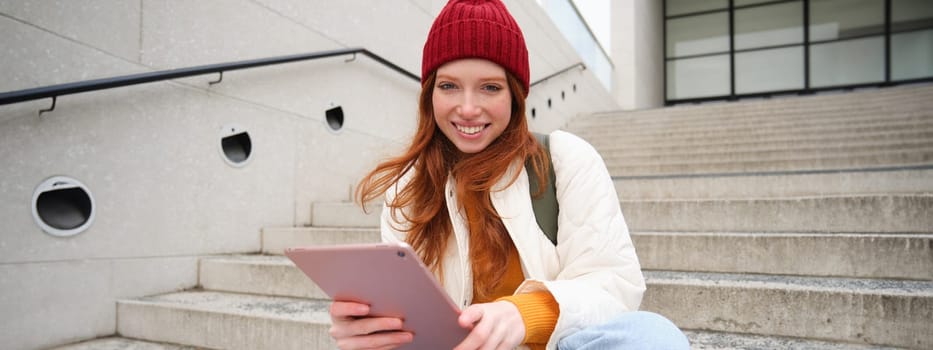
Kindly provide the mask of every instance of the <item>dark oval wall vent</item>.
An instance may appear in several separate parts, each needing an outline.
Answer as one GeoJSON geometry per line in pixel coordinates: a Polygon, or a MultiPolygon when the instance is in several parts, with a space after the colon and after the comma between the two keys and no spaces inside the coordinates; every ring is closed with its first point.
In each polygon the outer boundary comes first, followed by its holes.
{"type": "Polygon", "coordinates": [[[229,164],[236,167],[242,167],[249,161],[253,150],[253,146],[251,138],[248,132],[242,127],[235,125],[229,125],[222,128],[220,146],[222,155],[225,161],[229,164]]]}
{"type": "Polygon", "coordinates": [[[76,235],[86,230],[93,222],[95,214],[93,197],[87,187],[78,180],[64,176],[56,176],[43,181],[36,189],[33,196],[32,209],[34,220],[43,231],[54,236],[64,237],[76,235]]]}
{"type": "Polygon", "coordinates": [[[338,131],[343,128],[344,122],[344,113],[341,106],[336,106],[325,111],[325,115],[327,124],[332,131],[338,131]]]}

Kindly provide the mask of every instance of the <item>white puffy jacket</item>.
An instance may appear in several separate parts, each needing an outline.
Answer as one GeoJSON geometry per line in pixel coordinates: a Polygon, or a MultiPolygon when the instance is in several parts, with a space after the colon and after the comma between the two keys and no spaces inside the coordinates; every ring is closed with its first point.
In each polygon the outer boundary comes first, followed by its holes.
{"type": "MultiPolygon", "coordinates": [[[[515,294],[546,290],[551,293],[559,305],[560,315],[554,332],[547,345],[547,349],[555,349],[560,338],[587,327],[603,323],[623,312],[638,310],[646,284],[619,204],[619,199],[603,160],[590,144],[576,136],[561,130],[550,133],[550,150],[556,177],[556,194],[559,202],[558,241],[555,247],[538,227],[531,205],[528,177],[521,162],[516,162],[491,193],[491,199],[518,251],[526,280],[515,294]],[[514,171],[522,172],[513,184],[504,188],[514,171]]],[[[465,218],[460,213],[453,177],[449,177],[446,187],[447,203],[455,238],[448,246],[443,259],[444,278],[442,284],[455,303],[464,307],[471,303],[473,282],[468,258],[469,236],[465,218]]],[[[394,221],[388,207],[383,207],[381,231],[383,241],[405,241],[405,234],[392,228],[405,226],[394,221]]],[[[386,195],[387,202],[394,198],[394,189],[390,189],[386,195]]],[[[405,186],[405,178],[397,186],[405,186]]]]}

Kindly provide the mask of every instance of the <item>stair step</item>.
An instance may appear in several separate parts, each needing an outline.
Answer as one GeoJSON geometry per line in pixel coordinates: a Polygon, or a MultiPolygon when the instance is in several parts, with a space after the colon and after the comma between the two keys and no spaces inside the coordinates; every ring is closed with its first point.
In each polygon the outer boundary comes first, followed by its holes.
{"type": "Polygon", "coordinates": [[[930,130],[933,125],[933,113],[926,112],[922,114],[908,114],[891,118],[879,118],[867,119],[856,116],[852,117],[842,114],[832,119],[807,119],[801,120],[773,119],[766,121],[747,120],[730,122],[721,122],[713,121],[701,126],[685,126],[679,121],[673,120],[667,123],[648,127],[629,124],[623,124],[616,127],[592,127],[568,129],[595,143],[602,144],[607,141],[612,141],[634,145],[659,140],[682,142],[692,140],[702,140],[713,141],[725,139],[744,140],[751,138],[759,138],[766,140],[794,137],[806,137],[820,135],[850,135],[908,132],[912,130],[930,130]]]}
{"type": "Polygon", "coordinates": [[[206,290],[250,294],[291,297],[314,299],[328,299],[328,296],[287,258],[280,255],[236,255],[232,256],[201,258],[199,274],[201,287],[206,290]]]}
{"type": "Polygon", "coordinates": [[[164,343],[151,342],[132,339],[117,337],[106,337],[63,346],[54,348],[49,350],[187,350],[206,349],[202,348],[164,343]]]}
{"type": "Polygon", "coordinates": [[[769,233],[719,233],[645,232],[632,232],[632,238],[643,269],[652,270],[772,274],[814,276],[833,276],[863,278],[907,279],[933,281],[933,234],[898,235],[894,234],[826,234],[796,233],[791,234],[769,233]]]}
{"type": "MultiPolygon", "coordinates": [[[[794,161],[804,161],[828,159],[856,159],[878,155],[882,156],[893,155],[896,160],[899,154],[933,154],[933,141],[925,140],[918,143],[889,145],[809,148],[805,148],[782,150],[737,150],[730,152],[654,155],[626,155],[604,156],[606,163],[636,166],[640,165],[697,164],[702,167],[707,164],[730,163],[743,163],[750,162],[755,164],[769,162],[794,161]]],[[[932,155],[929,160],[933,160],[932,155]]]]}
{"type": "MultiPolygon", "coordinates": [[[[933,280],[933,235],[865,234],[693,233],[671,232],[633,232],[632,237],[643,268],[653,270],[673,270],[707,272],[786,274],[794,275],[933,280]]],[[[204,289],[248,293],[313,298],[328,298],[285,257],[256,255],[207,258],[201,260],[201,282],[204,289]]]]}
{"type": "Polygon", "coordinates": [[[897,350],[902,348],[846,343],[832,342],[784,337],[772,337],[756,335],[748,335],[732,333],[695,331],[687,330],[684,331],[691,344],[691,349],[698,350],[760,350],[783,349],[809,349],[832,350],[897,350]]]}
{"type": "Polygon", "coordinates": [[[800,96],[762,100],[721,103],[710,103],[695,105],[680,105],[672,107],[630,112],[609,112],[597,114],[591,117],[574,120],[570,126],[575,127],[608,127],[627,124],[646,125],[667,123],[675,119],[680,124],[704,123],[712,121],[726,122],[752,120],[768,121],[773,120],[832,118],[839,116],[857,115],[871,113],[881,118],[904,113],[930,110],[933,106],[933,86],[926,85],[853,92],[832,95],[800,96]]]}
{"type": "MultiPolygon", "coordinates": [[[[358,225],[354,224],[350,228],[338,227],[291,227],[263,228],[262,233],[262,253],[280,255],[284,254],[284,248],[314,245],[329,245],[380,242],[380,232],[367,229],[351,228],[358,225]]],[[[347,213],[359,220],[369,220],[363,222],[374,222],[376,228],[379,224],[378,213],[381,209],[377,209],[375,216],[358,215],[359,207],[342,203],[326,203],[314,205],[317,211],[325,213],[318,215],[332,215],[327,213],[335,212],[341,215],[347,213]]],[[[338,222],[328,226],[339,226],[338,222]]],[[[327,222],[326,218],[318,221],[327,222]]]]}
{"type": "Polygon", "coordinates": [[[330,349],[336,347],[328,333],[330,322],[328,311],[330,301],[203,291],[185,291],[130,300],[122,300],[117,302],[117,333],[131,338],[218,349],[330,349]]]}
{"type": "Polygon", "coordinates": [[[614,178],[615,189],[620,198],[627,200],[644,199],[699,199],[732,198],[796,197],[805,196],[884,193],[890,194],[933,193],[933,164],[922,167],[912,168],[874,168],[817,172],[782,172],[751,174],[711,174],[691,176],[623,177],[614,178]]]}
{"type": "Polygon", "coordinates": [[[708,103],[693,105],[678,105],[669,107],[628,111],[610,111],[594,114],[587,118],[575,119],[568,125],[574,127],[614,127],[626,124],[642,127],[669,124],[672,120],[684,125],[700,125],[713,122],[726,123],[749,121],[768,122],[774,120],[798,120],[837,119],[843,116],[864,117],[882,119],[895,118],[903,114],[920,113],[930,110],[933,106],[929,97],[933,95],[933,90],[928,88],[919,94],[919,89],[912,91],[900,90],[888,95],[875,92],[857,93],[849,93],[842,95],[813,97],[809,96],[750,101],[750,100],[725,103],[708,103]]]}
{"type": "Polygon", "coordinates": [[[626,157],[637,159],[650,157],[667,158],[690,155],[707,156],[736,153],[743,154],[759,154],[767,155],[784,152],[788,153],[808,151],[827,153],[838,153],[845,149],[851,149],[852,153],[862,152],[866,149],[891,150],[915,148],[929,143],[933,136],[933,127],[930,131],[916,130],[900,133],[887,133],[875,135],[853,135],[823,134],[817,138],[809,139],[794,137],[789,137],[776,140],[764,140],[752,138],[743,142],[736,142],[731,139],[723,139],[715,142],[707,141],[692,144],[687,142],[675,144],[671,142],[655,144],[633,144],[619,141],[596,148],[603,157],[608,158],[626,157]]]}
{"type": "MultiPolygon", "coordinates": [[[[822,341],[780,337],[769,337],[717,332],[709,332],[684,330],[684,332],[690,341],[692,349],[701,350],[708,350],[787,349],[857,350],[897,350],[897,348],[854,344],[848,343],[835,343],[822,341]]],[[[206,348],[143,341],[125,338],[109,337],[54,348],[50,350],[193,350],[197,349],[206,350],[206,348]]]]}
{"type": "Polygon", "coordinates": [[[645,271],[648,288],[642,303],[642,309],[659,313],[669,318],[680,327],[690,329],[815,339],[862,344],[872,344],[911,348],[933,348],[933,295],[933,282],[858,279],[798,277],[789,276],[658,271],[645,271]]]}
{"type": "MultiPolygon", "coordinates": [[[[629,228],[633,231],[691,232],[788,232],[903,233],[933,233],[933,194],[867,194],[861,195],[735,199],[624,200],[620,203],[629,228]]],[[[379,227],[379,215],[363,216],[355,214],[361,209],[349,203],[318,203],[313,207],[317,214],[326,213],[326,217],[356,217],[357,221],[349,224],[354,227],[379,227]]]]}
{"type": "Polygon", "coordinates": [[[675,163],[663,163],[659,162],[639,164],[632,164],[610,158],[605,159],[608,171],[614,176],[653,176],[712,173],[743,173],[789,171],[814,171],[836,169],[848,169],[886,167],[905,167],[929,165],[933,160],[933,148],[907,152],[901,151],[879,152],[873,152],[856,155],[840,156],[801,156],[794,159],[772,160],[756,160],[713,162],[698,161],[675,163]]]}
{"type": "Polygon", "coordinates": [[[869,233],[931,233],[933,229],[933,194],[917,194],[895,195],[884,194],[783,198],[739,199],[655,200],[627,200],[620,202],[629,227],[633,231],[690,232],[778,232],[869,233]]]}

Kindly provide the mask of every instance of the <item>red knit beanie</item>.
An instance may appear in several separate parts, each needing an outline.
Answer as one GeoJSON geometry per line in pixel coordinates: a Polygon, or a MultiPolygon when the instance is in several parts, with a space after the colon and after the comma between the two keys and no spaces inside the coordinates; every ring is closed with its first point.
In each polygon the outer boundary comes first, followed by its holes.
{"type": "Polygon", "coordinates": [[[523,84],[527,93],[530,87],[529,76],[529,65],[527,49],[521,30],[506,8],[500,0],[450,0],[435,20],[431,28],[423,51],[422,74],[422,82],[435,70],[445,63],[462,58],[482,58],[497,63],[516,76],[523,84]]]}

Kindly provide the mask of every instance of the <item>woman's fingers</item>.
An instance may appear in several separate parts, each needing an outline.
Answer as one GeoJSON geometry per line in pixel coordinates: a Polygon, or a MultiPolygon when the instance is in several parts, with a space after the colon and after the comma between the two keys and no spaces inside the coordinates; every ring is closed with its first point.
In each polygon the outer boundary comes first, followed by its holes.
{"type": "Polygon", "coordinates": [[[398,318],[390,317],[368,317],[370,310],[369,306],[361,303],[335,301],[330,308],[332,323],[329,333],[335,340],[340,349],[368,349],[372,350],[385,349],[393,349],[403,344],[411,342],[413,338],[413,333],[401,331],[405,321],[398,318]]]}
{"type": "Polygon", "coordinates": [[[372,334],[378,332],[396,331],[401,330],[403,323],[402,319],[386,317],[366,317],[357,319],[349,318],[334,322],[330,330],[330,335],[335,338],[351,337],[355,336],[372,334]]]}
{"type": "Polygon", "coordinates": [[[499,302],[472,305],[463,311],[458,321],[465,328],[472,328],[470,334],[454,349],[459,350],[472,350],[479,349],[484,350],[507,349],[513,349],[520,344],[524,337],[525,330],[523,321],[517,308],[509,302],[503,301],[499,302]]]}
{"type": "Polygon", "coordinates": [[[409,343],[413,340],[413,334],[409,332],[399,331],[394,332],[388,332],[349,337],[335,339],[339,349],[347,350],[352,349],[394,349],[404,344],[409,343]]]}
{"type": "Polygon", "coordinates": [[[346,302],[336,301],[331,304],[330,311],[331,318],[337,318],[360,317],[365,316],[369,314],[369,306],[365,304],[353,302],[346,302]]]}

